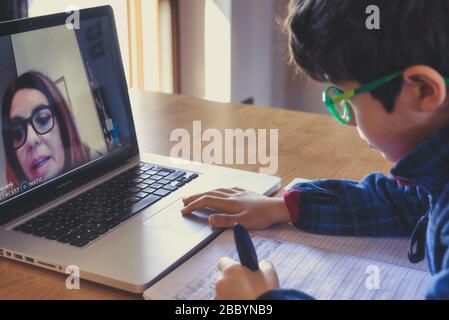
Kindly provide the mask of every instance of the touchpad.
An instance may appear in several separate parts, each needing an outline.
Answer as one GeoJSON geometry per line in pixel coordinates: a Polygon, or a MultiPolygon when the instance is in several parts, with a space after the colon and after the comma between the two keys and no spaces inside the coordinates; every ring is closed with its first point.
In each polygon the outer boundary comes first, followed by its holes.
{"type": "Polygon", "coordinates": [[[192,215],[186,216],[181,215],[181,211],[184,207],[182,200],[179,199],[162,210],[142,223],[146,226],[183,234],[194,234],[206,227],[211,228],[208,224],[208,216],[215,211],[207,210],[195,211],[192,215]]]}

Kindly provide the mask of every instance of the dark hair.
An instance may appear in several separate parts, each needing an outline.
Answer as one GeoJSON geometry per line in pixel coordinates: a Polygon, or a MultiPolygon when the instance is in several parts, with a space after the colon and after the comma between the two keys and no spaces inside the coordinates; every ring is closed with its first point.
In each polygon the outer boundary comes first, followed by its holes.
{"type": "Polygon", "coordinates": [[[9,182],[17,184],[26,179],[13,147],[13,143],[8,132],[12,102],[17,92],[22,89],[35,89],[43,93],[49,102],[54,108],[56,121],[58,122],[61,134],[61,139],[65,149],[65,160],[64,171],[73,167],[74,165],[83,163],[89,161],[89,155],[87,149],[82,143],[71,113],[66,101],[62,94],[53,82],[46,76],[38,72],[31,71],[24,74],[17,78],[4,94],[1,113],[2,117],[2,127],[5,153],[7,164],[7,174],[9,182]]]}
{"type": "MultiPolygon", "coordinates": [[[[284,26],[288,34],[291,60],[310,77],[321,82],[337,83],[347,81],[356,81],[362,84],[366,84],[390,73],[403,70],[413,65],[422,64],[433,68],[444,76],[449,76],[449,0],[434,0],[430,1],[416,0],[291,0],[289,14],[284,26]],[[369,16],[365,11],[369,5],[376,5],[380,10],[380,30],[368,30],[365,23],[369,16]]],[[[379,100],[388,112],[392,112],[402,86],[402,78],[399,78],[372,92],[373,96],[379,100]]]]}

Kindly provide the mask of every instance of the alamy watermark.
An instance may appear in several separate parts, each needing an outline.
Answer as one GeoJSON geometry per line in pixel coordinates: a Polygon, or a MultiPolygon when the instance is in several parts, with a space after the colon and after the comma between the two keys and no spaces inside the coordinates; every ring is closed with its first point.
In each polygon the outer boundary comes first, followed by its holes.
{"type": "Polygon", "coordinates": [[[375,265],[371,265],[366,268],[365,274],[369,275],[365,278],[365,287],[369,290],[379,290],[380,288],[380,274],[381,272],[379,267],[375,265]]]}
{"type": "Polygon", "coordinates": [[[209,129],[202,131],[202,125],[201,121],[193,121],[192,136],[189,131],[185,129],[177,129],[173,131],[170,136],[170,142],[177,142],[172,148],[170,154],[171,159],[181,159],[215,165],[230,165],[239,164],[260,165],[259,172],[268,175],[276,175],[278,168],[279,133],[277,129],[225,129],[223,134],[219,129],[209,129]]]}
{"type": "Polygon", "coordinates": [[[380,30],[381,26],[380,15],[380,8],[375,5],[371,5],[367,7],[365,13],[370,16],[368,16],[365,23],[367,29],[370,30],[380,30]]]}
{"type": "Polygon", "coordinates": [[[67,29],[72,30],[79,30],[80,28],[80,9],[76,5],[72,5],[67,7],[65,11],[69,15],[66,20],[66,25],[67,29]]]}
{"type": "Polygon", "coordinates": [[[66,267],[65,273],[70,275],[66,278],[66,288],[69,290],[79,290],[80,288],[80,270],[78,266],[74,265],[70,265],[66,267]]]}

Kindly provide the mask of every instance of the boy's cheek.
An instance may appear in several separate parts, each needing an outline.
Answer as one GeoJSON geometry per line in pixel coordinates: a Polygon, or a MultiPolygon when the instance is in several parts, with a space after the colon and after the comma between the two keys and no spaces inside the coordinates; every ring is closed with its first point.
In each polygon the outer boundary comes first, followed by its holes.
{"type": "MultiPolygon", "coordinates": [[[[379,148],[375,141],[374,141],[367,137],[367,136],[360,127],[357,127],[357,130],[361,139],[365,141],[371,149],[375,150],[381,154],[386,160],[390,161],[394,161],[390,155],[388,154],[387,150],[382,149],[384,148],[379,148]]],[[[381,140],[384,139],[381,137],[377,137],[381,140]]]]}

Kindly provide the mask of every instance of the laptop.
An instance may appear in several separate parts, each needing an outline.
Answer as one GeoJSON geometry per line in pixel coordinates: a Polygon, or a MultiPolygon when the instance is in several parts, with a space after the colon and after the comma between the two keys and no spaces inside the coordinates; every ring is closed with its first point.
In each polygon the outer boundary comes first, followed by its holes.
{"type": "MultiPolygon", "coordinates": [[[[64,13],[9,22],[0,24],[0,101],[1,110],[0,163],[0,259],[6,258],[62,273],[75,266],[83,279],[139,294],[155,283],[210,242],[222,231],[209,226],[206,219],[211,212],[197,211],[190,217],[181,217],[182,197],[220,187],[238,187],[267,195],[273,194],[280,186],[280,178],[186,161],[178,161],[155,154],[140,154],[137,141],[112,8],[105,6],[80,11],[80,28],[71,28],[66,25],[68,14],[64,13]]],[[[160,140],[168,137],[153,137],[160,140]]]]}

